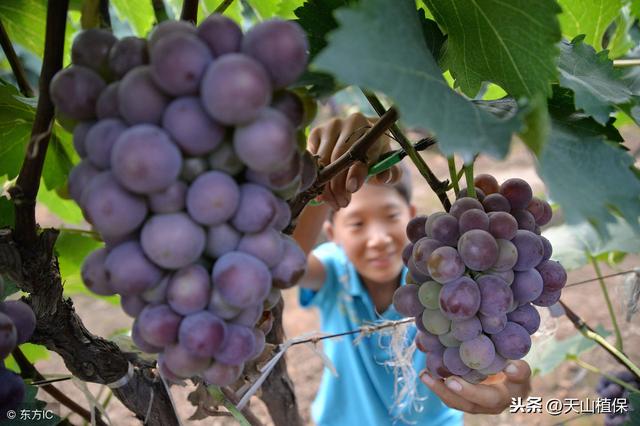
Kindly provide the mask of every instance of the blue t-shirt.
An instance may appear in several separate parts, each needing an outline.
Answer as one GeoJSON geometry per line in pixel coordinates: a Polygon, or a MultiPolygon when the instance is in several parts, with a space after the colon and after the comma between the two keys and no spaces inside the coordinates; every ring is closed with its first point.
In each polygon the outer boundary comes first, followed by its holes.
{"type": "MultiPolygon", "coordinates": [[[[407,403],[400,409],[394,402],[394,374],[391,368],[384,365],[384,361],[392,358],[388,348],[390,337],[374,333],[353,344],[358,335],[348,335],[338,339],[323,339],[324,351],[335,366],[340,377],[335,376],[325,369],[317,395],[312,407],[312,416],[318,426],[391,425],[401,425],[405,424],[458,426],[463,424],[463,413],[448,407],[418,379],[417,387],[418,397],[427,397],[421,401],[423,409],[419,413],[407,403]]],[[[403,318],[392,305],[382,315],[376,314],[372,299],[361,282],[356,270],[342,249],[330,241],[319,246],[312,252],[324,265],[326,276],[325,282],[318,292],[300,287],[300,304],[304,307],[314,306],[320,309],[322,331],[329,333],[339,333],[355,329],[377,320],[397,320],[403,318]]],[[[413,361],[413,368],[419,372],[425,368],[426,355],[416,349],[413,361]]],[[[416,332],[415,326],[411,324],[408,337],[413,339],[416,332]]],[[[404,283],[405,269],[401,278],[404,283]]]]}

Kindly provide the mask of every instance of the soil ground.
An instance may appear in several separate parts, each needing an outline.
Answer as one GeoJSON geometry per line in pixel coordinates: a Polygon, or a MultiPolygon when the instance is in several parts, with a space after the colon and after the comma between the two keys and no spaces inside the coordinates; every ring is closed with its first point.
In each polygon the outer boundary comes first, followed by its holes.
{"type": "MultiPolygon", "coordinates": [[[[598,376],[583,369],[570,362],[565,362],[549,375],[533,377],[531,395],[541,397],[545,402],[550,398],[594,399],[598,376]]],[[[308,348],[302,345],[292,347],[287,354],[289,373],[294,383],[301,413],[306,422],[311,425],[310,406],[318,387],[323,368],[321,359],[308,348]]],[[[522,145],[515,142],[507,160],[499,162],[485,157],[479,157],[475,167],[476,173],[492,173],[499,181],[518,176],[530,182],[536,194],[544,194],[544,186],[535,171],[534,159],[522,145]]],[[[497,416],[465,415],[465,424],[476,426],[493,425],[551,425],[564,423],[573,426],[601,425],[604,421],[604,415],[581,416],[571,413],[554,416],[547,414],[504,414],[497,416]]],[[[119,308],[89,297],[75,296],[74,301],[78,312],[88,329],[97,335],[106,336],[131,325],[131,320],[119,308]]],[[[596,281],[588,284],[567,288],[562,299],[592,326],[601,324],[611,331],[611,323],[602,294],[596,281]]],[[[640,315],[636,314],[629,323],[625,321],[623,312],[624,300],[621,276],[606,280],[621,325],[626,351],[635,362],[640,362],[640,315]]],[[[320,329],[317,312],[301,309],[297,302],[297,289],[284,291],[285,302],[284,327],[289,338],[320,329]]],[[[187,421],[194,409],[186,399],[192,389],[173,386],[172,391],[180,417],[184,424],[203,425],[237,424],[230,418],[209,418],[203,421],[187,421]]],[[[414,169],[414,200],[421,214],[440,210],[438,200],[414,169]]],[[[141,424],[114,397],[106,408],[113,425],[124,426],[141,424]]],[[[606,371],[619,370],[617,363],[599,347],[582,356],[584,360],[606,371]]],[[[44,376],[67,373],[61,358],[53,352],[50,358],[37,363],[37,367],[44,376]]],[[[547,315],[547,329],[555,329],[554,335],[561,339],[575,334],[576,330],[565,316],[553,320],[547,315]]],[[[426,152],[423,157],[439,177],[448,176],[446,160],[435,152],[426,152]]],[[[55,385],[85,407],[90,405],[77,383],[69,381],[55,385]]],[[[588,266],[569,273],[569,283],[594,278],[594,270],[588,266]]],[[[640,256],[630,256],[614,270],[604,267],[603,274],[640,266],[640,256]]],[[[272,424],[263,404],[254,396],[250,409],[267,424],[272,424]]],[[[640,131],[625,131],[626,145],[635,153],[640,146],[640,131]]],[[[60,223],[45,211],[41,210],[38,219],[43,226],[55,226],[60,223]]],[[[102,389],[97,385],[88,383],[88,390],[95,395],[102,389]]],[[[68,418],[75,424],[83,424],[75,414],[68,418]]],[[[50,401],[50,397],[41,391],[39,398],[50,401]]],[[[537,340],[546,338],[537,336],[537,340]]],[[[63,415],[69,413],[63,409],[63,415]]]]}

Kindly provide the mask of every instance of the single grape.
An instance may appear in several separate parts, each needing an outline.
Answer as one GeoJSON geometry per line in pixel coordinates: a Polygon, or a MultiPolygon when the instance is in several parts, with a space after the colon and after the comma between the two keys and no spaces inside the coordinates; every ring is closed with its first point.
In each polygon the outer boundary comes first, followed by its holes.
{"type": "Polygon", "coordinates": [[[216,361],[212,363],[210,367],[205,370],[202,374],[203,381],[209,385],[226,386],[233,385],[242,375],[244,368],[244,364],[232,365],[223,364],[216,361]]]}
{"type": "Polygon", "coordinates": [[[240,201],[232,219],[231,223],[238,231],[246,233],[253,232],[258,232],[264,229],[273,219],[277,210],[275,196],[267,189],[259,185],[248,183],[240,185],[240,201]]]}
{"type": "Polygon", "coordinates": [[[144,340],[140,334],[140,330],[139,319],[136,318],[132,326],[131,334],[131,338],[133,342],[138,348],[144,352],[149,353],[158,353],[162,351],[162,347],[155,346],[144,340]]]}
{"type": "Polygon", "coordinates": [[[453,335],[451,331],[448,332],[440,335],[439,334],[438,338],[442,345],[447,348],[452,347],[458,348],[460,346],[461,342],[457,339],[453,335]]]}
{"type": "Polygon", "coordinates": [[[112,172],[106,171],[94,177],[82,192],[81,205],[88,221],[104,236],[114,237],[127,235],[136,230],[143,222],[147,214],[147,207],[144,199],[125,190],[117,181],[112,172]]]}
{"type": "Polygon", "coordinates": [[[515,237],[511,240],[518,250],[518,258],[516,263],[513,268],[516,271],[525,271],[533,268],[539,264],[544,255],[544,247],[541,238],[532,232],[525,230],[518,230],[515,237]]]}
{"type": "Polygon", "coordinates": [[[451,322],[448,318],[444,316],[440,310],[434,310],[424,309],[422,317],[422,321],[425,329],[430,333],[436,335],[445,334],[450,330],[451,322]]]}
{"type": "Polygon", "coordinates": [[[74,166],[69,174],[68,181],[68,190],[69,194],[73,200],[80,204],[84,190],[90,183],[92,179],[100,173],[100,170],[93,165],[88,159],[84,159],[74,166]]]}
{"type": "Polygon", "coordinates": [[[235,324],[228,324],[225,344],[219,348],[215,355],[215,361],[231,365],[237,365],[243,363],[247,360],[254,354],[256,347],[255,337],[251,328],[235,324]]]}
{"type": "Polygon", "coordinates": [[[119,83],[118,81],[110,83],[101,93],[96,102],[96,115],[99,119],[112,118],[119,118],[118,93],[119,83]]]}
{"type": "Polygon", "coordinates": [[[161,128],[148,124],[142,124],[131,127],[123,132],[114,144],[111,154],[111,166],[115,176],[121,184],[132,192],[148,194],[166,189],[170,185],[175,182],[178,177],[182,163],[182,156],[179,150],[166,133],[161,128]]]}
{"type": "Polygon", "coordinates": [[[493,361],[488,367],[478,370],[480,374],[489,375],[496,374],[502,371],[506,367],[507,361],[504,357],[497,353],[496,353],[493,361]]]}
{"type": "Polygon", "coordinates": [[[459,220],[459,234],[462,235],[469,230],[478,229],[486,231],[489,231],[489,224],[490,222],[489,217],[484,211],[477,209],[471,209],[461,214],[459,220]]]}
{"type": "Polygon", "coordinates": [[[151,47],[162,39],[173,33],[181,33],[189,35],[193,35],[196,34],[196,27],[190,22],[182,20],[168,20],[161,22],[153,28],[148,37],[148,41],[149,47],[151,47]]]}
{"type": "Polygon", "coordinates": [[[482,334],[472,339],[462,342],[459,351],[460,357],[463,363],[470,368],[478,370],[486,368],[490,366],[494,360],[496,349],[490,338],[483,334],[482,334]]]}
{"type": "Polygon", "coordinates": [[[80,157],[80,158],[84,159],[87,154],[86,150],[85,145],[86,136],[91,127],[97,122],[89,119],[89,121],[82,121],[77,124],[73,130],[73,142],[74,148],[80,157]]]}
{"type": "Polygon", "coordinates": [[[117,246],[109,252],[104,261],[104,266],[108,279],[109,284],[118,294],[125,295],[133,295],[141,293],[155,286],[162,278],[162,271],[145,256],[140,245],[137,241],[129,241],[117,246]]]}
{"type": "Polygon", "coordinates": [[[457,279],[462,276],[465,270],[465,266],[457,250],[449,246],[445,246],[435,249],[430,255],[427,263],[429,274],[433,279],[441,283],[447,283],[457,279]]]}
{"type": "Polygon", "coordinates": [[[500,192],[509,202],[512,209],[525,209],[532,199],[532,190],[528,183],[522,179],[518,178],[512,178],[503,182],[500,187],[500,192]]]}
{"type": "Polygon", "coordinates": [[[478,316],[482,325],[483,331],[488,334],[495,334],[503,330],[508,320],[506,314],[500,314],[496,316],[486,316],[480,313],[478,316]]]}
{"type": "Polygon", "coordinates": [[[541,219],[544,214],[544,201],[537,197],[532,197],[532,199],[529,203],[526,208],[527,211],[530,212],[533,217],[535,222],[537,222],[541,219]]]}
{"type": "Polygon", "coordinates": [[[516,263],[518,254],[517,249],[513,243],[508,240],[504,239],[496,239],[498,246],[498,256],[496,262],[492,265],[491,270],[499,272],[510,271],[516,263]]]}
{"type": "Polygon", "coordinates": [[[176,312],[182,315],[189,315],[205,309],[209,302],[211,282],[208,271],[203,267],[197,264],[191,264],[176,271],[172,276],[169,283],[166,296],[169,306],[176,312]]]}
{"type": "MultiPolygon", "coordinates": [[[[417,333],[415,338],[416,346],[419,350],[426,353],[433,352],[437,352],[444,351],[444,347],[437,336],[425,331],[421,331],[417,333]]],[[[421,323],[423,321],[418,321],[421,323]]]]}
{"type": "Polygon", "coordinates": [[[31,306],[20,300],[5,300],[4,302],[0,302],[0,311],[8,316],[14,324],[16,331],[16,344],[19,345],[27,342],[31,337],[36,327],[36,318],[31,306]]]}
{"type": "Polygon", "coordinates": [[[140,241],[146,255],[159,266],[169,269],[178,269],[196,261],[203,253],[206,240],[205,231],[199,226],[185,213],[172,213],[155,215],[148,219],[142,229],[140,241]]]}
{"type": "Polygon", "coordinates": [[[81,276],[83,281],[89,290],[98,295],[106,296],[115,294],[116,292],[111,285],[105,267],[105,262],[108,252],[106,248],[100,248],[90,253],[84,260],[81,269],[81,276]]]}
{"type": "Polygon", "coordinates": [[[50,93],[51,99],[57,110],[69,118],[76,120],[87,120],[92,119],[96,116],[95,111],[96,102],[100,94],[105,87],[105,83],[99,75],[90,69],[79,65],[73,65],[56,73],[50,83],[50,93]]]}
{"type": "Polygon", "coordinates": [[[149,65],[145,65],[134,68],[123,77],[118,88],[118,106],[120,114],[128,124],[132,125],[144,123],[155,124],[160,124],[165,109],[169,102],[169,98],[160,90],[151,77],[149,65]]]}
{"type": "Polygon", "coordinates": [[[425,223],[425,227],[426,235],[429,237],[433,237],[433,224],[438,217],[448,214],[444,212],[437,212],[428,216],[427,220],[425,223]]]}
{"type": "Polygon", "coordinates": [[[280,233],[274,229],[268,227],[257,233],[252,233],[244,234],[239,242],[237,249],[238,251],[248,253],[261,260],[270,268],[275,267],[282,259],[284,255],[284,243],[280,233]]]}
{"type": "Polygon", "coordinates": [[[402,259],[404,264],[407,265],[409,258],[412,256],[414,245],[413,243],[408,243],[408,244],[404,246],[402,253],[402,259]]]}
{"type": "Polygon", "coordinates": [[[536,221],[537,225],[542,226],[546,225],[551,219],[553,213],[551,207],[548,202],[544,201],[543,204],[543,213],[540,218],[536,221]]]}
{"type": "Polygon", "coordinates": [[[478,336],[482,331],[482,325],[480,321],[477,316],[475,316],[470,318],[462,320],[453,320],[451,324],[451,333],[456,339],[460,341],[464,341],[472,339],[478,336]]]}
{"type": "Polygon", "coordinates": [[[252,122],[237,127],[234,133],[233,142],[234,149],[239,158],[249,167],[257,171],[266,172],[273,172],[278,170],[291,159],[295,151],[294,128],[282,113],[271,108],[263,108],[252,122]]]}
{"type": "Polygon", "coordinates": [[[209,227],[207,231],[207,240],[205,249],[205,253],[213,258],[217,258],[227,253],[236,249],[242,237],[242,235],[230,225],[227,222],[209,227]]]}
{"type": "Polygon", "coordinates": [[[239,188],[233,178],[223,172],[215,171],[210,171],[201,175],[192,183],[187,192],[186,202],[187,210],[192,218],[203,225],[218,225],[224,223],[234,215],[239,204],[240,200],[239,188]]]}
{"type": "Polygon", "coordinates": [[[172,101],[165,111],[162,120],[163,127],[186,155],[193,156],[205,155],[211,153],[223,140],[225,129],[223,126],[211,119],[202,106],[198,97],[181,97],[172,101]]]}
{"type": "Polygon", "coordinates": [[[458,250],[460,257],[466,266],[473,270],[482,271],[491,268],[495,263],[498,258],[498,245],[494,237],[488,232],[478,229],[474,229],[463,234],[458,241],[458,250]]]}
{"type": "Polygon", "coordinates": [[[509,202],[503,195],[498,193],[494,193],[486,197],[483,201],[483,206],[486,212],[504,212],[509,213],[511,210],[511,206],[509,202]]]}
{"type": "Polygon", "coordinates": [[[540,238],[543,244],[543,248],[544,252],[543,257],[541,261],[535,268],[539,268],[542,264],[550,259],[552,255],[553,251],[552,245],[551,244],[549,240],[545,237],[541,235],[540,234],[540,238]]]}
{"type": "Polygon", "coordinates": [[[212,62],[207,69],[201,82],[200,95],[204,107],[211,116],[219,122],[228,125],[235,125],[248,123],[257,117],[261,109],[269,105],[271,98],[271,86],[268,75],[259,63],[245,55],[236,53],[229,53],[212,62]]]}
{"type": "Polygon", "coordinates": [[[518,228],[528,230],[533,232],[536,226],[535,220],[533,216],[529,211],[521,209],[515,209],[511,211],[511,215],[515,218],[518,224],[518,228]]]}
{"type": "Polygon", "coordinates": [[[71,49],[71,59],[73,64],[87,67],[92,69],[102,75],[107,74],[108,68],[108,56],[111,48],[118,39],[108,30],[96,28],[89,28],[78,33],[73,42],[71,49]]]}
{"type": "Polygon", "coordinates": [[[433,309],[439,309],[439,296],[442,286],[441,284],[435,281],[428,281],[419,286],[418,293],[418,297],[419,301],[424,308],[433,309]]]}
{"type": "Polygon", "coordinates": [[[272,19],[255,25],[246,33],[242,43],[242,51],[260,62],[266,69],[275,88],[285,87],[295,82],[305,69],[308,58],[308,43],[304,32],[300,26],[293,21],[287,21],[279,19],[272,19]]]}
{"type": "Polygon", "coordinates": [[[513,292],[513,297],[521,304],[532,301],[539,297],[543,290],[543,281],[539,272],[535,269],[531,269],[524,271],[519,271],[515,272],[514,282],[512,283],[511,288],[513,292]]]}
{"type": "Polygon", "coordinates": [[[482,205],[477,199],[469,197],[463,197],[456,200],[452,205],[449,213],[457,219],[461,219],[460,218],[462,214],[469,210],[476,209],[483,211],[485,210],[482,205]]]}
{"type": "Polygon", "coordinates": [[[419,286],[412,284],[406,284],[398,288],[393,295],[393,305],[398,312],[405,317],[414,317],[420,313],[424,308],[421,304],[418,296],[419,286]]]}
{"type": "Polygon", "coordinates": [[[214,57],[219,57],[225,54],[239,52],[243,36],[241,28],[231,19],[221,14],[212,14],[199,24],[196,33],[201,40],[207,45],[214,57]]]}
{"type": "Polygon", "coordinates": [[[120,302],[122,310],[129,316],[133,318],[137,317],[140,313],[148,304],[138,295],[122,295],[120,298],[120,302]]]}
{"type": "Polygon", "coordinates": [[[518,229],[518,224],[515,218],[508,213],[504,212],[492,212],[488,215],[490,220],[489,229],[489,233],[497,239],[511,240],[516,236],[518,229]]]}
{"type": "Polygon", "coordinates": [[[440,308],[443,314],[448,318],[452,320],[459,320],[471,318],[477,313],[481,302],[481,294],[477,284],[469,277],[464,276],[444,285],[440,293],[440,308]]]}
{"type": "Polygon", "coordinates": [[[305,114],[303,101],[295,92],[287,90],[280,90],[274,94],[274,96],[271,107],[279,111],[288,118],[293,127],[297,129],[302,126],[305,114]]]}
{"type": "Polygon", "coordinates": [[[443,355],[444,351],[440,351],[438,352],[432,352],[427,355],[426,360],[426,365],[427,369],[432,376],[439,379],[443,379],[452,375],[452,374],[446,367],[443,362],[443,355]]]}
{"type": "Polygon", "coordinates": [[[162,191],[151,193],[148,197],[148,204],[151,211],[155,213],[174,213],[179,212],[184,209],[186,201],[186,196],[188,185],[181,181],[175,181],[162,191]]]}
{"type": "Polygon", "coordinates": [[[212,170],[216,170],[224,172],[230,175],[235,175],[239,173],[244,169],[244,165],[233,149],[232,142],[224,141],[209,155],[208,159],[209,165],[212,170]]]}
{"type": "Polygon", "coordinates": [[[485,275],[476,279],[477,283],[482,299],[479,307],[479,311],[486,316],[498,316],[506,313],[511,305],[514,295],[511,288],[499,277],[491,275],[485,275]]]}
{"type": "Polygon", "coordinates": [[[139,326],[140,336],[147,342],[152,345],[160,347],[165,347],[177,341],[179,325],[182,319],[182,317],[176,313],[167,305],[162,304],[160,305],[149,305],[143,309],[137,319],[139,326]]]}
{"type": "Polygon", "coordinates": [[[445,366],[452,374],[457,375],[463,375],[468,373],[472,370],[461,360],[460,351],[458,347],[447,347],[443,353],[443,362],[445,366]]]}
{"type": "Polygon", "coordinates": [[[495,346],[496,351],[505,358],[514,360],[524,357],[529,351],[531,347],[531,339],[529,334],[525,328],[514,322],[508,321],[505,327],[502,331],[492,335],[491,338],[495,346]]]}
{"type": "Polygon", "coordinates": [[[406,234],[412,243],[415,243],[419,240],[426,236],[425,224],[428,218],[426,215],[420,215],[412,218],[408,223],[406,227],[406,234]]]}
{"type": "Polygon", "coordinates": [[[242,308],[261,303],[266,299],[271,287],[271,275],[269,270],[263,262],[253,256],[240,252],[234,251],[224,255],[217,260],[213,268],[212,277],[214,285],[219,292],[222,298],[229,304],[238,308],[242,308]]]}
{"type": "Polygon", "coordinates": [[[125,123],[118,119],[112,118],[100,120],[88,131],[85,140],[85,148],[87,153],[87,157],[96,168],[103,169],[108,169],[110,166],[112,149],[116,141],[127,128],[125,123]]]}
{"type": "Polygon", "coordinates": [[[487,196],[491,194],[499,192],[500,186],[495,177],[491,175],[487,174],[479,174],[474,177],[474,185],[482,190],[487,196]]]}
{"type": "Polygon", "coordinates": [[[296,284],[304,275],[306,271],[306,255],[294,239],[287,235],[282,235],[284,246],[284,251],[282,260],[274,267],[271,270],[273,285],[278,288],[284,289],[289,288],[296,284]]]}
{"type": "Polygon", "coordinates": [[[460,190],[456,195],[456,199],[458,199],[468,197],[476,199],[481,202],[485,199],[485,194],[480,188],[476,187],[475,188],[475,197],[471,197],[468,193],[468,188],[464,187],[460,189],[460,190]]]}
{"type": "Polygon", "coordinates": [[[169,369],[171,371],[180,377],[187,378],[199,374],[210,366],[211,362],[211,357],[199,357],[181,344],[176,344],[165,347],[164,352],[164,361],[169,369]]]}
{"type": "Polygon", "coordinates": [[[223,320],[208,311],[202,311],[188,315],[184,318],[180,324],[178,335],[179,344],[197,357],[210,357],[224,345],[227,332],[227,325],[223,320]]]}
{"type": "Polygon", "coordinates": [[[520,306],[512,312],[508,313],[507,317],[509,321],[514,322],[520,325],[527,330],[530,335],[534,334],[539,328],[541,319],[537,309],[530,304],[527,303],[520,306]]]}
{"type": "Polygon", "coordinates": [[[561,290],[553,291],[543,291],[539,297],[532,301],[531,303],[537,306],[545,307],[549,307],[553,305],[559,301],[561,296],[561,290]]]}
{"type": "Polygon", "coordinates": [[[117,40],[110,50],[108,60],[109,68],[112,74],[121,79],[131,70],[139,66],[147,64],[149,59],[148,55],[146,39],[130,36],[117,40]]]}
{"type": "Polygon", "coordinates": [[[425,237],[418,240],[413,246],[411,254],[415,266],[418,270],[424,274],[429,274],[428,265],[428,261],[431,255],[435,249],[439,248],[444,246],[444,244],[437,240],[427,237],[425,237]]]}
{"type": "Polygon", "coordinates": [[[544,284],[544,292],[552,292],[561,290],[565,286],[567,279],[567,275],[566,271],[558,261],[549,260],[537,266],[537,271],[539,272],[544,284]]]}
{"type": "Polygon", "coordinates": [[[446,245],[451,246],[455,246],[457,243],[459,235],[457,218],[450,214],[446,213],[437,217],[431,225],[431,237],[440,241],[446,245]]]}
{"type": "Polygon", "coordinates": [[[150,69],[151,75],[155,82],[164,92],[173,96],[179,96],[197,94],[201,79],[206,69],[213,59],[207,45],[195,36],[182,32],[174,32],[163,37],[156,42],[150,45],[150,69]]]}

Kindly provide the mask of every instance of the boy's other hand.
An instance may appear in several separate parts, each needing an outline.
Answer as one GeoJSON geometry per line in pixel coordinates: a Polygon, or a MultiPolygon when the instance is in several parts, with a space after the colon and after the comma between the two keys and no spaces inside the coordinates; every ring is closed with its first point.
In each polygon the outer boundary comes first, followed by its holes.
{"type": "Polygon", "coordinates": [[[525,361],[519,360],[509,362],[503,373],[492,376],[480,384],[471,384],[457,376],[451,376],[443,381],[430,376],[426,370],[421,373],[421,380],[449,407],[473,414],[499,414],[511,405],[512,398],[521,397],[525,399],[531,389],[530,381],[531,369],[525,361]]]}
{"type": "MultiPolygon", "coordinates": [[[[354,113],[345,119],[335,118],[314,128],[309,135],[307,150],[311,153],[319,157],[319,166],[325,167],[345,153],[354,143],[370,129],[377,119],[369,119],[360,113],[354,113]]],[[[369,165],[374,163],[381,154],[390,150],[390,139],[386,136],[382,136],[367,152],[368,164],[357,162],[333,178],[326,185],[320,199],[328,204],[335,210],[348,205],[352,194],[360,188],[367,177],[369,165]]],[[[395,166],[390,169],[375,176],[377,183],[395,182],[401,177],[401,170],[395,166]]]]}

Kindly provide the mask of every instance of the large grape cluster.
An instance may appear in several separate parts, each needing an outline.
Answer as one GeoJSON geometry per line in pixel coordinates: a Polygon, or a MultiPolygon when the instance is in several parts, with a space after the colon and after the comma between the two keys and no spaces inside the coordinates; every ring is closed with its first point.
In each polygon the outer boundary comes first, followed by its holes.
{"type": "MultiPolygon", "coordinates": [[[[0,302],[0,385],[0,419],[9,410],[15,410],[18,405],[23,401],[25,394],[25,387],[22,378],[17,374],[6,368],[4,364],[4,359],[8,357],[17,345],[23,344],[29,340],[35,329],[36,323],[36,318],[30,306],[23,302],[18,300],[0,302]]],[[[0,278],[0,294],[3,294],[3,283],[0,278]]]]}
{"type": "Polygon", "coordinates": [[[58,115],[78,121],[72,141],[82,160],[69,174],[69,193],[107,244],[86,257],[81,274],[87,288],[100,295],[120,294],[123,311],[135,318],[131,339],[145,352],[158,353],[158,366],[164,377],[175,380],[200,375],[208,384],[227,385],[239,379],[245,363],[261,354],[271,324],[262,313],[279,302],[280,290],[294,285],[304,272],[307,258],[292,238],[281,233],[292,217],[286,200],[309,186],[316,175],[313,159],[297,145],[297,133],[305,124],[302,98],[287,89],[304,71],[307,61],[307,40],[301,28],[292,22],[275,19],[258,24],[244,34],[231,19],[214,14],[197,26],[181,21],[165,21],[156,27],[147,40],[128,36],[118,41],[109,31],[94,29],[79,33],[72,46],[72,65],[55,75],[50,90],[58,115]]]}
{"type": "Polygon", "coordinates": [[[492,175],[478,175],[474,181],[478,198],[467,197],[464,189],[447,214],[443,212],[413,218],[407,226],[407,235],[411,241],[403,250],[403,259],[409,270],[407,283],[394,293],[394,305],[401,314],[415,317],[418,330],[415,340],[417,348],[428,353],[427,368],[434,376],[442,378],[455,374],[474,384],[502,370],[509,359],[521,359],[531,348],[531,336],[540,326],[540,316],[534,306],[551,306],[557,302],[567,277],[564,269],[558,262],[551,260],[552,248],[548,240],[540,234],[540,227],[550,221],[552,213],[549,203],[532,196],[532,188],[520,178],[508,179],[500,185],[492,175]]]}
{"type": "MultiPolygon", "coordinates": [[[[609,399],[611,404],[612,410],[606,414],[604,426],[616,426],[626,424],[631,418],[630,414],[631,406],[629,398],[629,390],[612,381],[603,376],[600,380],[596,388],[597,393],[603,398],[609,399]],[[624,400],[624,405],[627,411],[620,411],[614,410],[616,399],[624,400]]],[[[640,389],[640,381],[628,369],[614,374],[615,377],[632,386],[636,389],[640,389]]]]}

